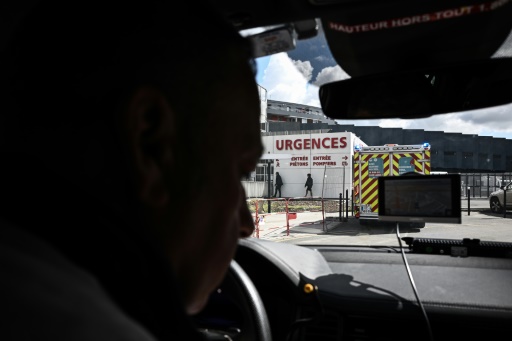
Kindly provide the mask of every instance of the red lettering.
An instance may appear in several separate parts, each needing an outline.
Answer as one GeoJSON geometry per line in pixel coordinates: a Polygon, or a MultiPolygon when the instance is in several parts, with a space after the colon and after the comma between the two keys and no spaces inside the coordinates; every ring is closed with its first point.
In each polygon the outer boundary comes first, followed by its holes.
{"type": "Polygon", "coordinates": [[[420,21],[421,17],[419,16],[412,16],[411,18],[411,22],[412,24],[421,23],[421,19],[420,21]]]}
{"type": "Polygon", "coordinates": [[[346,139],[346,137],[341,137],[340,140],[340,147],[338,148],[346,148],[347,144],[346,139]]]}
{"type": "Polygon", "coordinates": [[[406,17],[401,19],[401,26],[404,25],[402,26],[407,26],[411,24],[412,20],[412,18],[410,17],[406,17]]]}
{"type": "Polygon", "coordinates": [[[297,139],[293,142],[295,143],[293,144],[295,149],[298,150],[302,149],[302,141],[301,139],[297,139]]]}
{"type": "Polygon", "coordinates": [[[314,148],[319,149],[320,147],[320,140],[318,137],[317,139],[313,139],[312,142],[312,149],[316,149],[314,148]]]}
{"type": "Polygon", "coordinates": [[[276,147],[278,150],[282,150],[284,146],[284,141],[282,140],[276,140],[276,147]]]}
{"type": "Polygon", "coordinates": [[[311,141],[310,139],[304,139],[304,149],[310,149],[310,145],[311,141]]]}
{"type": "Polygon", "coordinates": [[[325,148],[329,148],[331,147],[325,144],[325,143],[331,139],[327,137],[327,138],[322,139],[322,146],[325,148]]]}
{"type": "Polygon", "coordinates": [[[452,18],[454,16],[455,12],[452,10],[447,10],[442,12],[443,18],[447,19],[448,18],[452,18]]]}
{"type": "Polygon", "coordinates": [[[333,137],[332,139],[331,137],[331,147],[334,148],[338,148],[338,139],[333,137]]]}
{"type": "Polygon", "coordinates": [[[286,140],[285,143],[285,150],[293,150],[292,145],[292,141],[290,140],[286,140]]]}
{"type": "Polygon", "coordinates": [[[461,8],[460,7],[460,12],[459,16],[466,15],[466,14],[470,14],[472,9],[472,6],[466,6],[461,8]]]}
{"type": "Polygon", "coordinates": [[[436,12],[426,13],[405,17],[392,19],[376,22],[361,23],[354,25],[346,25],[338,23],[329,22],[329,27],[333,30],[340,31],[349,34],[365,32],[396,27],[400,27],[441,20],[449,20],[457,17],[470,15],[475,13],[491,11],[498,9],[503,6],[509,4],[512,0],[496,0],[474,5],[470,5],[452,8],[436,12]]]}

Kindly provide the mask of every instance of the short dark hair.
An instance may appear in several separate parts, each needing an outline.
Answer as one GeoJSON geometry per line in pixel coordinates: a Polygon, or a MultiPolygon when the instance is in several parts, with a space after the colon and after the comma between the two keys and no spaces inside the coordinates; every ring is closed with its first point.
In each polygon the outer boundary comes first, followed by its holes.
{"type": "Polygon", "coordinates": [[[211,9],[207,1],[196,1],[192,4],[182,3],[179,11],[171,1],[160,0],[114,1],[91,0],[87,1],[39,0],[19,22],[6,46],[2,50],[0,56],[4,70],[2,80],[2,124],[10,128],[2,135],[21,143],[26,139],[30,140],[34,129],[66,127],[76,124],[83,126],[96,119],[105,120],[105,111],[110,111],[121,94],[126,94],[135,84],[146,83],[171,87],[170,96],[187,103],[181,106],[190,108],[190,103],[185,96],[191,93],[182,87],[184,81],[194,77],[182,63],[198,67],[214,58],[213,54],[223,50],[223,43],[243,40],[233,28],[211,9]],[[16,138],[20,128],[31,130],[23,138],[16,138]],[[200,45],[195,41],[199,37],[203,37],[200,45]],[[183,13],[193,13],[193,17],[183,15],[183,13]],[[211,54],[206,57],[205,51],[211,54]],[[167,72],[163,72],[164,64],[167,72]]]}
{"type": "MultiPolygon", "coordinates": [[[[115,139],[118,133],[115,118],[120,106],[139,85],[152,85],[163,89],[177,117],[178,134],[177,141],[185,140],[192,134],[202,134],[207,128],[207,121],[203,118],[210,114],[211,99],[205,97],[215,95],[213,91],[205,91],[210,87],[218,86],[223,79],[219,62],[229,63],[224,51],[232,45],[242,46],[250,57],[250,43],[209,6],[208,0],[180,3],[180,10],[174,2],[165,0],[108,1],[98,0],[77,1],[59,0],[39,0],[25,14],[12,30],[10,37],[0,52],[2,75],[0,79],[0,102],[3,107],[0,113],[0,152],[28,153],[40,159],[31,163],[40,164],[41,159],[49,165],[55,160],[62,160],[70,177],[86,181],[72,172],[85,172],[83,155],[92,155],[98,159],[88,163],[96,167],[88,174],[97,178],[108,172],[112,182],[122,182],[123,156],[115,139]],[[44,153],[53,153],[51,159],[44,153]]],[[[199,139],[192,139],[183,149],[181,157],[186,158],[185,162],[198,162],[192,151],[201,150],[199,139]]],[[[198,167],[190,167],[188,176],[201,182],[198,167]]]]}

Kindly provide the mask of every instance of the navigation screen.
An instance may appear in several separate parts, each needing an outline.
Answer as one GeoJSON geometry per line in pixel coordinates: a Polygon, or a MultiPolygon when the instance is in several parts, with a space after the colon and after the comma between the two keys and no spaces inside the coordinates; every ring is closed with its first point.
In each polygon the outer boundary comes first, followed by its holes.
{"type": "Polygon", "coordinates": [[[461,223],[460,198],[460,174],[444,174],[439,175],[398,176],[392,177],[379,177],[379,219],[387,221],[430,222],[436,222],[461,223]]]}

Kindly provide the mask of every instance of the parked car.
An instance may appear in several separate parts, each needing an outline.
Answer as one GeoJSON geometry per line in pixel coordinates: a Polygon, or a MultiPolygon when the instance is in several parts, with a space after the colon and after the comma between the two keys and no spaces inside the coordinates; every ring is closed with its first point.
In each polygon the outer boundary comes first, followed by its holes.
{"type": "Polygon", "coordinates": [[[512,209],[512,183],[508,183],[508,184],[501,186],[499,190],[495,191],[490,194],[489,199],[490,208],[493,213],[502,213],[506,205],[506,209],[512,209]],[[505,192],[506,194],[506,203],[505,200],[505,192]]]}

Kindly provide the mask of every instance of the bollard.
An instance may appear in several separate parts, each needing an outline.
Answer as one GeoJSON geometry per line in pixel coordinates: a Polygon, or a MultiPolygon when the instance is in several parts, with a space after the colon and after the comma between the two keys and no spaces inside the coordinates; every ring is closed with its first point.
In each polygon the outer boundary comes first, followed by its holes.
{"type": "Polygon", "coordinates": [[[289,223],[289,215],[288,200],[290,199],[285,199],[285,208],[286,218],[287,230],[287,234],[285,235],[289,236],[289,230],[290,232],[289,223]]]}
{"type": "Polygon", "coordinates": [[[341,223],[342,219],[342,210],[343,204],[342,197],[342,193],[340,193],[339,196],[339,220],[341,223]]]}
{"type": "Polygon", "coordinates": [[[268,213],[271,213],[271,202],[270,198],[272,197],[272,193],[271,178],[271,168],[270,163],[271,165],[271,160],[267,160],[268,164],[267,165],[268,187],[267,192],[268,190],[268,196],[267,194],[268,199],[269,199],[267,203],[268,209],[268,213]]]}
{"type": "Polygon", "coordinates": [[[255,222],[256,238],[259,238],[259,224],[258,207],[258,202],[256,199],[255,204],[255,222]]]}
{"type": "Polygon", "coordinates": [[[468,187],[467,191],[467,195],[468,209],[468,217],[470,214],[470,188],[468,187]]]}
{"type": "Polygon", "coordinates": [[[354,216],[354,192],[352,189],[351,194],[351,208],[352,216],[354,216]]]}
{"type": "Polygon", "coordinates": [[[325,221],[325,213],[324,200],[322,196],[321,202],[322,208],[321,207],[322,211],[322,215],[323,227],[323,231],[325,232],[327,231],[325,221]]]}
{"type": "Polygon", "coordinates": [[[346,211],[345,209],[346,215],[346,221],[348,221],[348,188],[346,191],[346,211]]]}
{"type": "Polygon", "coordinates": [[[504,203],[503,208],[504,216],[502,217],[506,218],[507,208],[507,189],[506,185],[503,189],[504,193],[504,203]]]}

